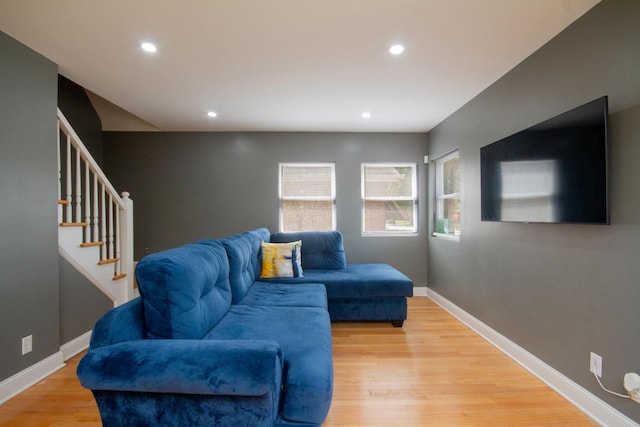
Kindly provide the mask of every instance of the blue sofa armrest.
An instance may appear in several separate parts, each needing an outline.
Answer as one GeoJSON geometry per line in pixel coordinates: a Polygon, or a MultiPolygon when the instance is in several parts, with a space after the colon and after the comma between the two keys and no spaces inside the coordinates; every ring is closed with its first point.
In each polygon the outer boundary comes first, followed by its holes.
{"type": "Polygon", "coordinates": [[[108,311],[98,319],[93,329],[91,336],[90,348],[106,346],[126,341],[140,340],[146,338],[145,333],[143,308],[142,299],[139,297],[108,311]]]}
{"type": "Polygon", "coordinates": [[[265,340],[136,340],[90,349],[80,362],[77,370],[77,374],[83,386],[92,390],[98,390],[215,395],[260,396],[270,392],[279,393],[282,379],[283,359],[281,348],[275,341],[265,340]]]}

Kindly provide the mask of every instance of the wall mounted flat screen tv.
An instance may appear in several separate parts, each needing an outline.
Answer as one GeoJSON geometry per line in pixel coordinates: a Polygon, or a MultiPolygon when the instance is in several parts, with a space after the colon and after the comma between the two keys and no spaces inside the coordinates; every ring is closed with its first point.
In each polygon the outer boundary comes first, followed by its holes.
{"type": "Polygon", "coordinates": [[[608,193],[608,140],[607,135],[608,101],[606,96],[588,103],[503,139],[481,148],[481,221],[499,221],[512,222],[609,224],[608,193]]]}

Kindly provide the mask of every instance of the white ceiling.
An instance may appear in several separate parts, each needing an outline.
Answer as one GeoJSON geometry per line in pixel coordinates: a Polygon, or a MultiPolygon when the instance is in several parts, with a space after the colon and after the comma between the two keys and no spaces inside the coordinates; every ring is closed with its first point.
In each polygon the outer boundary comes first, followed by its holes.
{"type": "MultiPolygon", "coordinates": [[[[597,0],[146,0],[0,0],[0,29],[58,64],[60,73],[91,91],[161,130],[246,131],[322,131],[427,132],[519,63],[597,3],[597,0]],[[151,56],[138,47],[143,40],[156,43],[159,51],[151,56]],[[400,42],[407,47],[403,55],[395,57],[387,53],[390,45],[400,42]],[[220,115],[212,120],[205,115],[208,110],[214,110],[220,115]],[[364,110],[372,112],[369,120],[360,118],[364,110]]],[[[112,122],[104,130],[118,130],[112,122]]]]}

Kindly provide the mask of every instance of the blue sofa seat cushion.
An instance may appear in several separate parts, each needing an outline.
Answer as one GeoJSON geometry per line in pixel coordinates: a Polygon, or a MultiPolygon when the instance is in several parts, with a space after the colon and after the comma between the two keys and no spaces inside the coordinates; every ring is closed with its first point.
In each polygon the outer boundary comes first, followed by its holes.
{"type": "Polygon", "coordinates": [[[243,305],[274,306],[303,307],[315,307],[328,310],[326,287],[320,283],[286,284],[276,283],[255,282],[238,304],[243,305]]]}
{"type": "Polygon", "coordinates": [[[231,291],[229,281],[229,266],[226,252],[221,243],[213,242],[207,245],[190,244],[148,255],[139,262],[136,268],[136,275],[144,309],[144,315],[147,338],[158,339],[200,339],[225,315],[231,304],[231,291]]]}
{"type": "Polygon", "coordinates": [[[413,293],[413,281],[399,271],[388,264],[373,263],[371,264],[348,264],[344,270],[305,270],[305,277],[295,278],[260,279],[264,281],[276,280],[281,283],[303,283],[310,282],[325,283],[328,299],[347,298],[392,297],[411,297],[413,293]]]}
{"type": "Polygon", "coordinates": [[[342,234],[338,231],[314,231],[312,232],[272,233],[270,239],[271,243],[286,243],[294,241],[301,240],[302,244],[301,256],[302,260],[302,268],[305,274],[307,269],[333,270],[342,270],[346,268],[346,259],[342,234]]]}
{"type": "Polygon", "coordinates": [[[231,336],[242,340],[260,339],[273,340],[279,343],[284,357],[283,404],[281,416],[284,420],[320,425],[325,419],[331,403],[333,383],[332,340],[329,314],[325,309],[306,307],[277,307],[233,305],[223,319],[203,339],[226,339],[231,336]]]}

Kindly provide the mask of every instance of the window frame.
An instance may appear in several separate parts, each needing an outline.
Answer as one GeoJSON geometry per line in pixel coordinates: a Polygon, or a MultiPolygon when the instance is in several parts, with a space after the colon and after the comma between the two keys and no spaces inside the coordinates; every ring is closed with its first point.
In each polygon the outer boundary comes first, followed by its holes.
{"type": "Polygon", "coordinates": [[[418,217],[418,164],[415,162],[366,162],[361,164],[361,236],[368,236],[398,237],[403,236],[417,236],[419,231],[418,217]],[[366,216],[366,204],[368,200],[375,201],[413,201],[413,209],[412,216],[413,228],[407,231],[399,230],[375,231],[367,231],[366,216]],[[366,196],[366,168],[388,168],[390,167],[394,168],[401,167],[407,167],[411,168],[411,196],[366,196]]]}
{"type": "Polygon", "coordinates": [[[437,220],[444,219],[444,200],[451,199],[458,199],[460,207],[460,217],[462,212],[461,206],[462,202],[462,162],[459,149],[455,149],[439,157],[434,160],[435,169],[434,180],[434,188],[432,232],[432,236],[442,237],[453,240],[459,240],[462,233],[461,223],[459,223],[457,231],[453,230],[452,232],[446,233],[437,232],[437,220]],[[458,192],[444,194],[444,164],[457,157],[459,164],[459,187],[458,192]],[[442,211],[442,217],[439,215],[442,211]]]}
{"type": "Polygon", "coordinates": [[[278,167],[278,197],[279,201],[278,218],[280,232],[298,232],[303,230],[284,230],[283,203],[285,201],[331,201],[332,208],[331,221],[331,231],[336,230],[336,185],[335,162],[279,162],[278,167]],[[330,167],[331,185],[330,183],[331,194],[327,196],[284,196],[284,170],[286,166],[291,167],[310,168],[314,167],[323,168],[330,167]]]}

